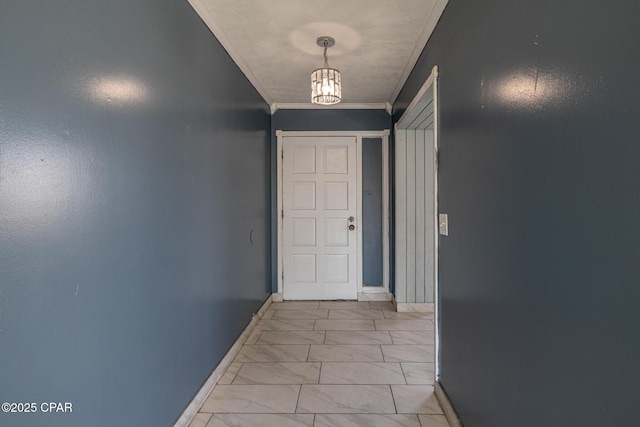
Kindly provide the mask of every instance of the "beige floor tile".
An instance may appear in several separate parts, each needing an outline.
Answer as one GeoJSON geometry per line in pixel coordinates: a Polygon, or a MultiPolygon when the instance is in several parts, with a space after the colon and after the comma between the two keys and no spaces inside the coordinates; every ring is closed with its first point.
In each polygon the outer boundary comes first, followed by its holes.
{"type": "Polygon", "coordinates": [[[321,309],[356,309],[369,310],[370,308],[369,302],[363,301],[321,301],[319,307],[321,309]]]}
{"type": "Polygon", "coordinates": [[[418,415],[422,427],[450,427],[449,423],[444,415],[418,415]]]}
{"type": "Polygon", "coordinates": [[[212,415],[209,413],[198,413],[194,418],[189,425],[189,427],[206,427],[212,415]]]}
{"type": "Polygon", "coordinates": [[[395,405],[388,385],[302,385],[296,413],[367,413],[371,414],[382,413],[395,413],[395,405]]]}
{"type": "Polygon", "coordinates": [[[313,414],[214,414],[206,427],[251,427],[255,426],[266,427],[313,427],[314,419],[313,414]]]}
{"type": "Polygon", "coordinates": [[[320,302],[318,301],[287,301],[283,302],[276,302],[272,303],[270,309],[275,310],[283,310],[287,309],[300,310],[309,310],[318,309],[320,302]]]}
{"type": "Polygon", "coordinates": [[[233,384],[317,384],[319,378],[321,363],[293,362],[285,363],[244,363],[235,377],[233,384]]]}
{"type": "Polygon", "coordinates": [[[420,427],[420,423],[416,415],[384,414],[316,414],[314,427],[420,427]]]}
{"type": "Polygon", "coordinates": [[[383,356],[379,345],[311,345],[309,353],[308,361],[331,361],[340,362],[359,361],[384,362],[383,356]]]}
{"type": "Polygon", "coordinates": [[[371,319],[375,318],[380,319],[385,318],[382,312],[378,310],[329,310],[329,319],[371,319]]]}
{"type": "Polygon", "coordinates": [[[388,331],[326,331],[324,344],[392,344],[393,342],[388,331]]]}
{"type": "Polygon", "coordinates": [[[401,319],[405,320],[409,319],[428,320],[432,320],[434,317],[434,313],[414,312],[397,312],[394,310],[385,310],[383,311],[385,319],[401,319]]]}
{"type": "Polygon", "coordinates": [[[233,380],[234,380],[236,375],[240,369],[243,363],[232,362],[229,366],[218,382],[217,384],[225,385],[232,384],[233,380]]]}
{"type": "Polygon", "coordinates": [[[270,427],[313,427],[313,414],[213,414],[211,420],[206,427],[247,427],[251,426],[270,427]]]}
{"type": "Polygon", "coordinates": [[[375,322],[376,330],[416,330],[420,331],[433,330],[434,324],[430,320],[422,319],[375,319],[374,322],[375,322]]]}
{"type": "Polygon", "coordinates": [[[392,301],[370,301],[370,306],[372,310],[391,310],[395,311],[395,307],[392,301]]]}
{"type": "Polygon", "coordinates": [[[412,363],[401,363],[402,368],[407,384],[426,385],[433,385],[435,380],[434,369],[434,363],[412,363]]]}
{"type": "Polygon", "coordinates": [[[276,312],[276,311],[270,308],[269,310],[262,315],[261,319],[271,319],[276,312]]]}
{"type": "Polygon", "coordinates": [[[260,335],[261,335],[262,331],[257,329],[252,332],[251,333],[247,339],[244,344],[247,345],[255,344],[258,340],[260,335]]]}
{"type": "Polygon", "coordinates": [[[419,414],[438,414],[442,416],[443,412],[435,395],[433,386],[423,385],[391,385],[395,403],[398,413],[419,414]]]}
{"type": "Polygon", "coordinates": [[[435,330],[413,331],[395,331],[391,330],[393,331],[389,331],[394,344],[412,344],[431,345],[435,345],[435,330]]]}
{"type": "Polygon", "coordinates": [[[306,361],[309,351],[309,345],[244,345],[234,360],[236,362],[302,362],[306,361]]]}
{"type": "Polygon", "coordinates": [[[201,412],[222,413],[294,413],[300,389],[300,385],[218,385],[214,389],[203,405],[201,412]]]}
{"type": "Polygon", "coordinates": [[[190,427],[262,426],[291,427],[295,426],[318,427],[449,427],[433,391],[435,329],[432,313],[397,313],[390,301],[287,301],[273,303],[250,335],[234,361],[223,375],[190,427]]]}
{"type": "Polygon", "coordinates": [[[381,345],[382,350],[385,362],[434,362],[434,347],[429,345],[381,345]]]}
{"type": "Polygon", "coordinates": [[[327,310],[301,310],[291,309],[289,310],[277,310],[274,315],[272,319],[323,319],[321,318],[327,319],[329,311],[327,310]]]}
{"type": "Polygon", "coordinates": [[[320,384],[359,384],[363,385],[370,384],[406,384],[402,369],[399,363],[391,363],[355,362],[324,362],[322,365],[322,372],[320,378],[320,384]]]}
{"type": "Polygon", "coordinates": [[[319,319],[315,321],[315,330],[376,330],[372,319],[345,319],[341,320],[335,319],[319,319]]]}
{"type": "Polygon", "coordinates": [[[277,319],[266,319],[260,321],[256,329],[263,331],[268,330],[313,330],[313,328],[316,320],[296,319],[283,320],[277,319]]]}
{"type": "Polygon", "coordinates": [[[325,337],[325,331],[282,331],[263,331],[259,339],[255,344],[320,344],[324,343],[325,337]]]}

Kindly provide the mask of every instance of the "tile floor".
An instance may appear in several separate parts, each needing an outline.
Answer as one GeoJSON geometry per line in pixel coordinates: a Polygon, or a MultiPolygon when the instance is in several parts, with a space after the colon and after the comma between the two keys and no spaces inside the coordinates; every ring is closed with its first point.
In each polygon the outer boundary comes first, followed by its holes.
{"type": "Polygon", "coordinates": [[[391,302],[306,301],[273,303],[201,408],[190,427],[257,426],[357,427],[450,427],[433,392],[434,362],[434,326],[432,313],[396,313],[391,302]]]}

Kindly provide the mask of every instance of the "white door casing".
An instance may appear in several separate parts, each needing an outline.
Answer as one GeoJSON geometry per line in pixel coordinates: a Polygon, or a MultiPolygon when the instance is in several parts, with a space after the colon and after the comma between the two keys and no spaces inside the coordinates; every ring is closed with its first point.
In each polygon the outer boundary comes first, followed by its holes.
{"type": "Polygon", "coordinates": [[[357,185],[356,136],[327,137],[323,136],[292,136],[283,139],[282,180],[283,277],[284,299],[357,299],[357,278],[358,261],[357,256],[357,185]]]}
{"type": "MultiPolygon", "coordinates": [[[[431,278],[433,283],[432,292],[435,314],[434,319],[436,328],[435,345],[436,358],[435,363],[435,378],[438,382],[440,375],[440,358],[441,354],[440,339],[440,306],[438,260],[439,255],[438,196],[438,153],[440,145],[439,132],[439,113],[438,66],[434,66],[430,75],[427,79],[396,124],[396,159],[411,156],[411,151],[418,146],[415,142],[423,142],[425,159],[429,158],[429,164],[425,163],[424,188],[424,195],[431,198],[432,206],[431,212],[423,211],[423,218],[430,216],[422,231],[425,231],[428,226],[432,240],[429,245],[432,253],[424,261],[432,264],[431,278]],[[428,178],[427,173],[430,167],[431,183],[427,186],[428,178]]],[[[396,176],[396,184],[401,184],[396,189],[396,216],[401,217],[396,223],[396,244],[401,240],[403,232],[412,233],[411,229],[414,224],[408,224],[407,215],[403,215],[407,210],[407,200],[401,200],[404,194],[409,194],[407,188],[410,181],[408,167],[400,177],[396,176]]],[[[403,270],[407,271],[406,242],[400,242],[396,249],[396,292],[408,275],[403,274],[403,270]]],[[[396,165],[396,174],[401,169],[402,165],[396,165]]]]}

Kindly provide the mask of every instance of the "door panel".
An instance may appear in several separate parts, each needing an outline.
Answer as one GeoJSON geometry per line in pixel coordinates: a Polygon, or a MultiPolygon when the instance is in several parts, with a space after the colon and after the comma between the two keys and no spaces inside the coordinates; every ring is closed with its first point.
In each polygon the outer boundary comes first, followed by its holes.
{"type": "Polygon", "coordinates": [[[343,146],[328,146],[323,148],[325,152],[324,163],[324,173],[329,174],[344,174],[348,173],[348,148],[343,146]]]}
{"type": "Polygon", "coordinates": [[[338,218],[338,219],[332,218],[334,219],[325,219],[325,241],[327,245],[334,246],[348,246],[349,242],[349,232],[348,228],[349,224],[347,219],[338,218]]]}
{"type": "Polygon", "coordinates": [[[356,216],[357,204],[356,137],[284,137],[283,142],[283,290],[285,299],[357,299],[357,231],[348,229],[357,222],[348,219],[356,216]]]}
{"type": "Polygon", "coordinates": [[[325,202],[324,206],[325,210],[347,210],[349,207],[348,188],[349,182],[324,182],[324,188],[325,202]]]}
{"type": "Polygon", "coordinates": [[[315,210],[316,206],[316,186],[315,182],[293,182],[293,209],[298,210],[315,210]]]}
{"type": "Polygon", "coordinates": [[[312,146],[297,146],[293,148],[293,158],[292,173],[297,174],[311,173],[315,173],[316,162],[315,157],[315,153],[316,147],[312,146]]]}
{"type": "Polygon", "coordinates": [[[316,220],[313,218],[293,218],[292,220],[294,229],[293,232],[294,232],[293,245],[296,246],[316,246],[316,220]]]}

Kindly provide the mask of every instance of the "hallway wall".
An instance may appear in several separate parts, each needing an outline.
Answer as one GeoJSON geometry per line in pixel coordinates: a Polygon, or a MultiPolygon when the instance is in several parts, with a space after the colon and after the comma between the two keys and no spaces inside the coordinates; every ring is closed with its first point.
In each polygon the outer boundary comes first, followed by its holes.
{"type": "Polygon", "coordinates": [[[0,402],[71,402],[73,413],[60,414],[22,414],[0,413],[0,426],[170,426],[176,420],[270,293],[270,110],[186,1],[168,0],[115,0],[107,2],[25,0],[0,4],[0,402]]]}
{"type": "Polygon", "coordinates": [[[449,237],[440,237],[441,381],[466,427],[510,427],[630,425],[637,423],[640,373],[636,366],[640,350],[640,225],[640,121],[636,118],[640,110],[639,57],[638,53],[640,2],[487,0],[480,2],[451,0],[394,107],[394,120],[398,119],[436,64],[440,67],[440,211],[449,215],[449,237]]]}

